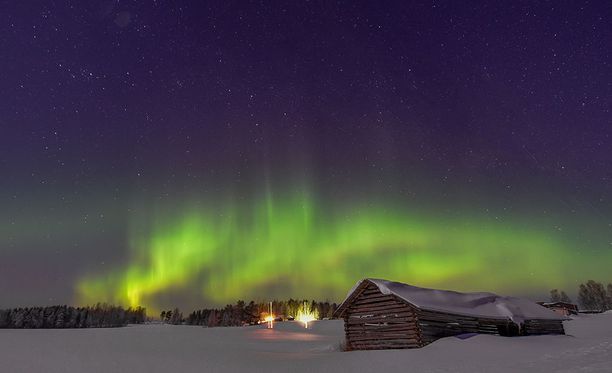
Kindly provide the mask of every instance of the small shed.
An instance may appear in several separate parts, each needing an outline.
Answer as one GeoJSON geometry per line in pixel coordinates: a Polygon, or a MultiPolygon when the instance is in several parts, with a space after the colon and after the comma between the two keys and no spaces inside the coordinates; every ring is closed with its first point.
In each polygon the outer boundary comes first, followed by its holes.
{"type": "Polygon", "coordinates": [[[493,334],[507,336],[553,334],[564,334],[563,322],[567,318],[528,300],[512,297],[505,297],[485,292],[469,293],[421,288],[401,283],[377,279],[364,279],[357,283],[333,315],[344,320],[347,350],[406,348],[420,348],[440,338],[471,333],[493,334]]]}
{"type": "Polygon", "coordinates": [[[578,313],[578,305],[566,302],[558,302],[539,302],[537,303],[559,314],[564,316],[577,315],[578,313]]]}

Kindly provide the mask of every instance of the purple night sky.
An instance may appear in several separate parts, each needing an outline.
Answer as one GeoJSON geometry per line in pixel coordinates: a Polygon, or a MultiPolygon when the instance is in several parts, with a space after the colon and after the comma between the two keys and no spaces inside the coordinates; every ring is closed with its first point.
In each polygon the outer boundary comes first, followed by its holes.
{"type": "Polygon", "coordinates": [[[425,285],[471,290],[489,281],[492,292],[532,293],[530,275],[545,290],[557,285],[574,291],[576,284],[591,277],[609,282],[609,264],[612,259],[612,48],[612,9],[609,2],[354,1],[16,1],[0,5],[0,307],[89,302],[93,291],[100,301],[129,302],[124,285],[134,285],[148,307],[230,302],[239,287],[245,289],[244,297],[297,296],[312,276],[325,276],[324,263],[331,263],[338,276],[304,291],[306,296],[338,300],[358,278],[373,274],[425,285]],[[504,242],[504,247],[472,239],[491,233],[502,241],[524,233],[541,241],[543,249],[524,249],[529,261],[542,266],[543,273],[493,276],[479,272],[481,252],[500,269],[519,261],[503,262],[521,241],[504,242]],[[187,268],[174,274],[163,269],[163,285],[151,278],[162,269],[151,263],[176,249],[172,245],[187,215],[207,211],[209,205],[217,222],[234,212],[241,217],[204,236],[205,227],[194,228],[182,242],[190,249],[184,262],[167,262],[168,271],[187,268]],[[313,223],[300,231],[281,209],[283,197],[306,193],[313,206],[313,223]],[[262,199],[275,202],[277,216],[266,218],[266,229],[243,217],[262,199]],[[394,227],[416,216],[421,245],[418,254],[394,227]],[[368,236],[366,248],[358,252],[342,248],[366,241],[349,241],[342,232],[362,232],[365,225],[382,236],[368,236]],[[410,276],[395,267],[399,258],[432,266],[431,272],[410,276]],[[268,254],[289,259],[272,263],[242,263],[251,252],[269,250],[268,254]],[[445,252],[435,239],[448,229],[458,229],[448,242],[459,242],[455,251],[445,252]],[[234,238],[215,244],[211,258],[203,241],[220,237],[231,224],[234,238]],[[366,206],[367,223],[356,227],[350,211],[356,206],[366,206]],[[208,294],[206,283],[227,282],[226,296],[208,294]],[[465,272],[449,263],[437,268],[443,257],[466,266],[465,272]],[[295,261],[305,250],[312,259],[310,266],[295,261]],[[285,237],[301,237],[293,250],[285,237]],[[390,212],[384,222],[371,210],[390,212]],[[243,274],[256,285],[245,288],[243,274]]]}

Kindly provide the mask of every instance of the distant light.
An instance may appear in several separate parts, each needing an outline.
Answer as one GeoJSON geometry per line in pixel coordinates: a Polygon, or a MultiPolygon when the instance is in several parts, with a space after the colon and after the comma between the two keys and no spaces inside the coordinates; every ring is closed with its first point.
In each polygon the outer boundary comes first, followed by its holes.
{"type": "Polygon", "coordinates": [[[307,329],[308,327],[308,323],[317,320],[318,316],[318,313],[316,309],[311,309],[311,305],[307,302],[303,302],[305,303],[298,309],[296,320],[303,323],[305,328],[307,329]]]}
{"type": "Polygon", "coordinates": [[[312,313],[307,314],[299,315],[298,316],[297,321],[304,323],[305,328],[308,328],[308,323],[316,320],[316,319],[312,313]]]}
{"type": "Polygon", "coordinates": [[[275,317],[272,311],[272,302],[270,302],[269,307],[269,314],[264,319],[265,322],[267,322],[267,327],[268,329],[272,329],[273,327],[273,323],[275,319],[275,317]]]}

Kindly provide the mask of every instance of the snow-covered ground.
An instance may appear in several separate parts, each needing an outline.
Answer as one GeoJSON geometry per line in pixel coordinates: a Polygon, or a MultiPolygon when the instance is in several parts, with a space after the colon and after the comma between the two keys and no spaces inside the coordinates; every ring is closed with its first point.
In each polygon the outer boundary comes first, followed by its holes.
{"type": "Polygon", "coordinates": [[[305,331],[298,322],[277,323],[271,331],[263,327],[207,328],[187,326],[147,325],[113,329],[36,330],[0,330],[0,372],[26,372],[30,373],[75,372],[166,372],[324,372],[328,371],[391,372],[612,372],[612,313],[596,315],[584,315],[565,323],[567,336],[515,337],[511,338],[481,335],[462,340],[453,337],[440,340],[422,349],[340,352],[340,344],[343,339],[343,326],[341,321],[318,321],[305,331]]]}

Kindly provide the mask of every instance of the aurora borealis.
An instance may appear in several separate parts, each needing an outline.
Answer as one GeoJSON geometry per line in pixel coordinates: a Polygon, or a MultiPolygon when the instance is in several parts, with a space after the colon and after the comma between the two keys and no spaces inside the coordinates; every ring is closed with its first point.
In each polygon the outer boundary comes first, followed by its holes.
{"type": "MultiPolygon", "coordinates": [[[[486,286],[512,291],[517,285],[526,286],[531,283],[550,287],[566,282],[566,273],[584,265],[565,242],[528,227],[519,228],[511,223],[488,222],[427,216],[404,208],[394,211],[375,206],[351,206],[351,210],[338,214],[328,211],[306,193],[279,198],[268,196],[252,204],[206,213],[206,209],[198,209],[183,216],[153,223],[149,234],[138,233],[131,241],[131,259],[124,268],[85,280],[78,285],[82,302],[91,303],[102,297],[118,303],[131,305],[150,304],[155,295],[179,287],[199,285],[202,297],[218,303],[246,297],[260,297],[271,292],[270,285],[280,286],[282,294],[302,294],[314,297],[342,297],[344,290],[361,277],[387,277],[428,286],[452,286],[459,288],[478,288],[488,278],[486,286]]],[[[588,264],[595,271],[598,266],[588,264]]]]}
{"type": "Polygon", "coordinates": [[[612,258],[612,121],[612,77],[610,12],[602,2],[565,4],[390,1],[383,5],[365,1],[261,3],[225,1],[154,3],[106,1],[69,4],[2,4],[0,116],[0,307],[107,302],[155,309],[178,307],[185,309],[230,303],[238,299],[309,298],[339,301],[360,278],[373,277],[456,290],[481,290],[539,297],[553,287],[575,292],[577,284],[591,278],[609,283],[612,258]]]}

